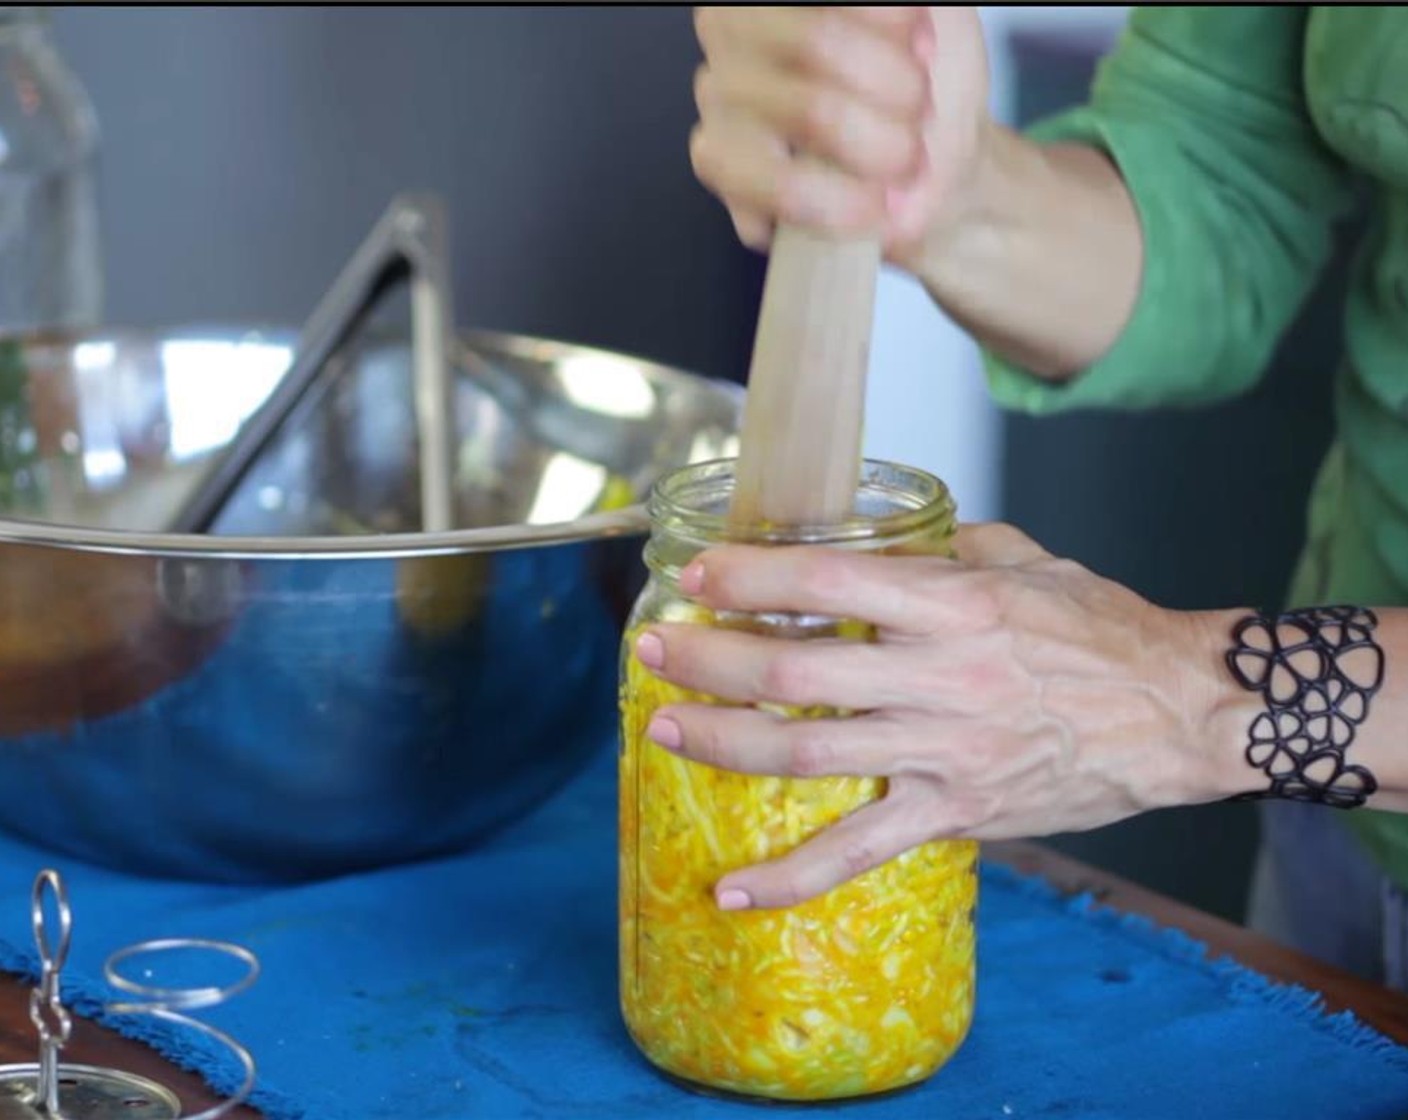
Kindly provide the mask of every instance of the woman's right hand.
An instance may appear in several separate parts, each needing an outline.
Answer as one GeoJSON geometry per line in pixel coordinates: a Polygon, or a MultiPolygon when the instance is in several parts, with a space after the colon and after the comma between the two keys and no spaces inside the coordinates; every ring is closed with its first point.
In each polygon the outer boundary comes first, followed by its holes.
{"type": "Polygon", "coordinates": [[[744,244],[763,251],[779,222],[835,233],[878,233],[890,261],[913,270],[930,244],[961,224],[972,201],[989,125],[987,60],[976,8],[914,7],[824,7],[696,8],[695,25],[706,59],[694,83],[700,119],[691,137],[691,158],[698,178],[725,203],[744,244]]]}

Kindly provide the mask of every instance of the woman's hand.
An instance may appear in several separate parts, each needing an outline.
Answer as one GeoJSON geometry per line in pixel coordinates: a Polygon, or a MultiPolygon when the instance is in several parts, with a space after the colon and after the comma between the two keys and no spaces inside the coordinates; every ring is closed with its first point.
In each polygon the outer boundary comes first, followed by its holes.
{"type": "Polygon", "coordinates": [[[694,84],[700,120],[690,140],[695,173],[727,206],[743,242],[764,250],[778,221],[838,233],[880,231],[890,260],[913,270],[928,239],[957,220],[972,201],[988,118],[988,63],[975,7],[826,7],[696,8],[696,30],[706,57],[694,84]]]}
{"type": "Polygon", "coordinates": [[[1125,588],[1051,555],[1009,525],[964,526],[957,537],[958,560],[851,553],[827,548],[726,548],[699,556],[680,577],[683,591],[710,609],[802,612],[862,620],[876,627],[875,642],[792,642],[735,631],[678,624],[655,625],[637,640],[637,654],[647,667],[675,684],[737,702],[836,707],[860,713],[844,720],[787,720],[745,707],[673,705],[658,711],[649,734],[661,746],[698,762],[742,772],[793,776],[856,775],[888,778],[888,793],[780,859],[729,874],[717,886],[718,901],[727,908],[788,906],[819,894],[925,841],[954,837],[997,839],[1093,828],[1157,807],[1213,800],[1251,788],[1253,777],[1232,737],[1207,727],[1227,688],[1221,658],[1227,640],[1200,615],[1161,610],[1125,588]]]}

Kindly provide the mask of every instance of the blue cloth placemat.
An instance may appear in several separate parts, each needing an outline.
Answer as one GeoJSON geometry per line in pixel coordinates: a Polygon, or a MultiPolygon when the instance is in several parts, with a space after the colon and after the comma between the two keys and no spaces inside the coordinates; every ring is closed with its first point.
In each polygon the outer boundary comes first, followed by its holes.
{"type": "MultiPolygon", "coordinates": [[[[199,935],[239,941],[260,955],[265,974],[256,987],[205,1017],[248,1043],[261,1065],[258,1104],[272,1120],[380,1120],[384,1118],[705,1118],[759,1115],[759,1108],[696,1097],[663,1082],[635,1053],[620,1022],[616,1002],[614,759],[606,749],[588,771],[532,816],[475,853],[311,885],[267,890],[138,880],[46,855],[17,841],[0,839],[0,968],[33,972],[26,898],[35,871],[53,862],[67,877],[75,913],[75,939],[67,990],[78,1010],[94,1011],[102,958],[120,944],[156,936],[199,935]]],[[[1198,944],[995,867],[984,871],[981,901],[979,1011],[971,1036],[957,1057],[926,1086],[886,1100],[812,1112],[890,1118],[1156,1120],[1160,1118],[1400,1120],[1408,1115],[1408,1054],[1344,1015],[1326,1016],[1307,992],[1273,985],[1237,965],[1204,962],[1198,944]]],[[[112,1025],[155,1041],[169,1054],[197,1063],[223,1088],[237,1078],[232,1066],[152,1021],[113,1018],[112,1025]]]]}

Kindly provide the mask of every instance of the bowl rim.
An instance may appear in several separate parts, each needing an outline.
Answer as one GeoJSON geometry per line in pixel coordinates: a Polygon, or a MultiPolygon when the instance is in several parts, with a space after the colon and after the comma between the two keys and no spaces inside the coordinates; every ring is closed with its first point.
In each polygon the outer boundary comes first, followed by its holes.
{"type": "MultiPolygon", "coordinates": [[[[441,531],[325,536],[224,536],[160,531],[103,529],[0,515],[0,545],[15,544],[110,554],[228,559],[313,560],[323,558],[395,558],[493,551],[566,544],[645,534],[650,528],[646,497],[628,507],[589,514],[571,521],[533,525],[513,524],[441,531]]],[[[460,328],[455,335],[460,344],[479,342],[506,354],[554,349],[630,362],[657,380],[683,386],[704,382],[731,402],[740,419],[745,387],[726,380],[693,373],[613,349],[580,344],[550,337],[479,328],[460,328]]],[[[0,339],[22,338],[33,344],[71,345],[86,339],[148,341],[167,338],[296,339],[297,331],[288,326],[194,322],[166,327],[100,326],[84,330],[0,331],[0,339]]]]}

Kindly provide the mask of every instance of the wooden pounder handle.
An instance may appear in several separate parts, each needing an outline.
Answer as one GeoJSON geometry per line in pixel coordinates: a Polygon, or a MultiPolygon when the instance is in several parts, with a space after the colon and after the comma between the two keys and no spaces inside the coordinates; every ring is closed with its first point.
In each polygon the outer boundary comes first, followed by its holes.
{"type": "Polygon", "coordinates": [[[748,384],[731,516],[736,525],[822,526],[843,521],[851,515],[860,472],[865,389],[880,251],[874,239],[838,240],[784,225],[776,230],[767,273],[748,384]]]}

